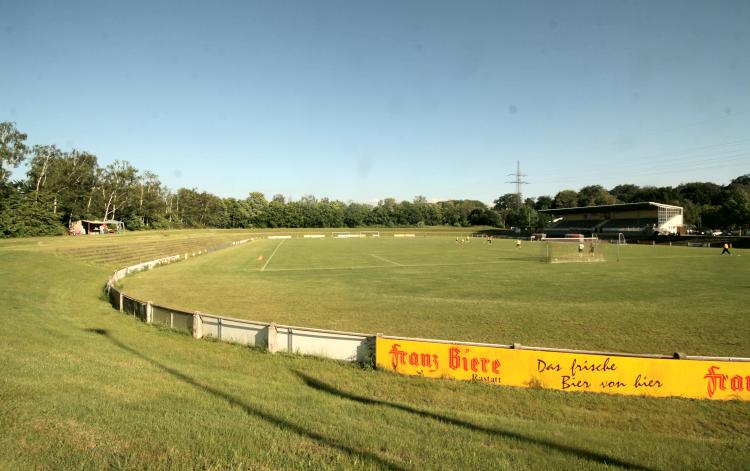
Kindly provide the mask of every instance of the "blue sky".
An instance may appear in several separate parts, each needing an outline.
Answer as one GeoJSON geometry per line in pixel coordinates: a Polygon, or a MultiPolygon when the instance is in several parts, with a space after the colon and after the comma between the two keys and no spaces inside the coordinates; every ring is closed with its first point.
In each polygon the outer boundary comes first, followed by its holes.
{"type": "Polygon", "coordinates": [[[12,120],[32,144],[52,144],[94,152],[103,166],[118,158],[158,174],[170,188],[193,187],[223,196],[244,197],[252,190],[298,198],[304,194],[370,203],[386,197],[411,200],[417,194],[432,200],[470,198],[488,202],[515,189],[509,182],[519,160],[525,177],[524,196],[547,195],[592,184],[676,185],[696,180],[724,184],[750,170],[750,5],[749,1],[584,1],[514,2],[492,1],[338,1],[196,2],[0,1],[0,121],[12,120]]]}

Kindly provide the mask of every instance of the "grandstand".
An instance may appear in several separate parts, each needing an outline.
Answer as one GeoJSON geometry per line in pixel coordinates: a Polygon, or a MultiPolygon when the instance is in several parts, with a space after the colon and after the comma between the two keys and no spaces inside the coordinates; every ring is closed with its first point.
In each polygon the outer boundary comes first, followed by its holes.
{"type": "Polygon", "coordinates": [[[629,238],[650,237],[659,234],[676,234],[684,231],[682,207],[652,202],[632,203],[569,208],[548,209],[539,211],[553,217],[555,222],[549,226],[543,228],[543,232],[551,237],[560,237],[570,233],[576,233],[603,238],[617,238],[620,232],[629,238]]]}

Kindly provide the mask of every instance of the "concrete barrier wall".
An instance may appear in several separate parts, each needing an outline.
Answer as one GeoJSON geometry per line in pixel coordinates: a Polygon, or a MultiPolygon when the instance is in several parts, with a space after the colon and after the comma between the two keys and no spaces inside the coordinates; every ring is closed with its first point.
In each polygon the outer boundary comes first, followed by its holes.
{"type": "Polygon", "coordinates": [[[262,323],[206,314],[199,314],[202,324],[202,333],[201,337],[212,337],[224,341],[263,348],[268,348],[268,329],[270,324],[262,323]]]}
{"type": "Polygon", "coordinates": [[[175,309],[164,306],[156,305],[151,305],[151,319],[147,322],[157,324],[186,333],[192,334],[193,330],[193,313],[188,312],[175,309]]]}
{"type": "Polygon", "coordinates": [[[277,325],[276,329],[277,333],[277,351],[310,355],[352,362],[360,362],[365,363],[371,360],[374,349],[369,351],[371,340],[375,340],[373,335],[289,326],[277,325]]]}
{"type": "Polygon", "coordinates": [[[145,321],[147,320],[146,311],[146,304],[142,303],[136,299],[123,295],[123,312],[139,319],[140,320],[145,321]]]}

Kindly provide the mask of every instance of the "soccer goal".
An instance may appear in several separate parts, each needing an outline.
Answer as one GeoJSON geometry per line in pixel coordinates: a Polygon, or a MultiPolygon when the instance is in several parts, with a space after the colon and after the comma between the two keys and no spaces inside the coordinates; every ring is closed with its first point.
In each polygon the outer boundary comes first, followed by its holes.
{"type": "Polygon", "coordinates": [[[548,263],[585,262],[594,262],[605,261],[603,248],[599,239],[595,237],[567,238],[546,238],[542,239],[543,250],[542,257],[548,263]]]}
{"type": "Polygon", "coordinates": [[[380,237],[380,235],[379,231],[359,231],[359,236],[363,238],[370,237],[380,237]]]}

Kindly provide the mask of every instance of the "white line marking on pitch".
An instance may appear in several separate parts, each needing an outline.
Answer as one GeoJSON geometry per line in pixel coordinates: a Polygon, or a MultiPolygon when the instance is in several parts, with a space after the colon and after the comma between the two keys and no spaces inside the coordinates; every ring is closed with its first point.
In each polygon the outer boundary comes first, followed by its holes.
{"type": "Polygon", "coordinates": [[[265,271],[266,266],[268,265],[273,257],[280,247],[285,241],[286,240],[281,240],[281,241],[269,257],[266,262],[263,266],[260,271],[265,271]]]}
{"type": "Polygon", "coordinates": [[[398,266],[405,266],[401,264],[391,260],[385,258],[375,254],[369,254],[373,257],[391,264],[398,266]]]}
{"type": "MultiPolygon", "coordinates": [[[[393,265],[373,265],[371,266],[351,266],[329,267],[318,267],[278,268],[266,270],[270,272],[287,272],[292,271],[296,272],[334,270],[353,270],[386,269],[392,269],[393,265]]],[[[507,261],[489,261],[485,262],[453,263],[429,264],[413,264],[407,265],[401,264],[400,267],[409,268],[438,267],[469,266],[477,266],[486,265],[507,263],[507,261]]]]}

